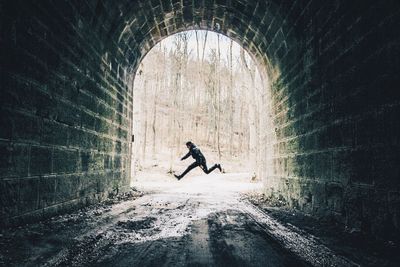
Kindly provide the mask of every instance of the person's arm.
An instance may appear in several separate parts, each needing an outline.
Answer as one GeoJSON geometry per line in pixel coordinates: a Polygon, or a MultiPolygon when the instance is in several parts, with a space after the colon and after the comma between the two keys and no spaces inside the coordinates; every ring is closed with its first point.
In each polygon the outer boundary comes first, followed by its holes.
{"type": "Polygon", "coordinates": [[[190,150],[186,155],[181,158],[181,160],[184,160],[188,158],[191,154],[190,150]]]}

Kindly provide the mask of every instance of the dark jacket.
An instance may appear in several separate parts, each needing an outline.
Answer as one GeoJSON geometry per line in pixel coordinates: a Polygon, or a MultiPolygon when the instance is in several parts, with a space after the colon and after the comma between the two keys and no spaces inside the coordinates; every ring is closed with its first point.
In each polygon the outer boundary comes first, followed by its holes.
{"type": "Polygon", "coordinates": [[[203,154],[202,153],[199,148],[197,148],[194,144],[189,148],[189,152],[180,160],[183,160],[191,156],[197,161],[195,162],[201,163],[205,162],[205,158],[203,154]]]}

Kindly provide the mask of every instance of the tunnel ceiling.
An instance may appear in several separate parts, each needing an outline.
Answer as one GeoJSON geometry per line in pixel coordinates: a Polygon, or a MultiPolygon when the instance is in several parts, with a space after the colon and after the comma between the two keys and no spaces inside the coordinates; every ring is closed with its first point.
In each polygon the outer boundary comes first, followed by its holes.
{"type": "Polygon", "coordinates": [[[290,28],[288,20],[289,15],[296,17],[296,4],[300,1],[253,1],[230,0],[212,1],[190,1],[168,0],[166,1],[121,1],[117,4],[110,1],[98,1],[95,9],[96,23],[105,27],[105,34],[109,40],[115,41],[119,54],[126,56],[129,65],[135,67],[145,54],[159,41],[165,37],[181,31],[195,29],[211,30],[226,35],[239,43],[265,66],[271,67],[271,60],[273,65],[281,58],[287,56],[290,49],[289,41],[294,39],[294,27],[290,28]]]}

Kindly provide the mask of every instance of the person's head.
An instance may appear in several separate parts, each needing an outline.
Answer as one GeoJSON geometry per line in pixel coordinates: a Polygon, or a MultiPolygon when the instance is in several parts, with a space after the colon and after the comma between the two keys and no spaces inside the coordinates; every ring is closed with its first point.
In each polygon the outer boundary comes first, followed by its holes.
{"type": "Polygon", "coordinates": [[[191,141],[190,141],[186,142],[187,149],[188,147],[189,149],[194,145],[191,141]]]}

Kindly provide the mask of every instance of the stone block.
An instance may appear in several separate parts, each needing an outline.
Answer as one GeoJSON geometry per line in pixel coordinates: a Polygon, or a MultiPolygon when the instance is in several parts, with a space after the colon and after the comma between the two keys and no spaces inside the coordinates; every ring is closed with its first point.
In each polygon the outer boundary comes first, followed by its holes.
{"type": "Polygon", "coordinates": [[[97,172],[100,171],[104,170],[104,158],[103,154],[99,153],[92,153],[90,159],[89,158],[88,170],[92,172],[93,171],[97,172]]]}
{"type": "Polygon", "coordinates": [[[13,123],[12,120],[12,115],[11,111],[6,110],[2,108],[1,107],[0,113],[1,111],[0,122],[0,138],[10,140],[12,136],[13,123]]]}
{"type": "Polygon", "coordinates": [[[351,166],[350,158],[351,152],[348,150],[342,150],[338,151],[332,151],[332,181],[334,181],[339,182],[343,184],[347,184],[349,180],[350,181],[352,173],[351,166]]]}
{"type": "Polygon", "coordinates": [[[41,120],[37,117],[30,113],[30,115],[14,111],[11,118],[12,124],[12,137],[14,140],[18,140],[39,143],[40,139],[41,120]]]}
{"type": "Polygon", "coordinates": [[[89,163],[91,159],[91,154],[92,153],[88,152],[81,151],[80,154],[80,159],[82,171],[88,171],[89,169],[89,163]]]}
{"type": "Polygon", "coordinates": [[[330,181],[332,178],[332,155],[330,151],[325,151],[327,152],[316,153],[314,156],[314,161],[313,165],[314,173],[316,179],[326,181],[330,181]]]}
{"type": "Polygon", "coordinates": [[[19,190],[19,179],[3,179],[1,180],[0,181],[0,191],[1,209],[3,215],[4,213],[4,218],[14,216],[18,214],[19,190]]]}
{"type": "Polygon", "coordinates": [[[76,172],[78,168],[79,154],[78,150],[56,149],[54,149],[53,156],[53,173],[72,173],[76,172]]]}
{"type": "Polygon", "coordinates": [[[56,196],[56,176],[54,175],[52,176],[45,176],[40,178],[39,195],[40,201],[40,205],[39,203],[40,208],[45,208],[55,204],[56,196]]]}
{"type": "Polygon", "coordinates": [[[99,112],[98,111],[98,106],[99,106],[97,97],[93,97],[93,96],[86,94],[84,91],[79,94],[78,101],[79,105],[80,105],[86,109],[87,109],[95,113],[99,112]]]}
{"type": "Polygon", "coordinates": [[[48,147],[32,146],[31,149],[29,171],[31,175],[39,175],[50,174],[52,171],[52,148],[48,147]]]}
{"type": "Polygon", "coordinates": [[[327,183],[325,188],[327,207],[327,209],[336,213],[342,213],[343,211],[344,191],[343,187],[341,184],[333,183],[327,183]]]}
{"type": "Polygon", "coordinates": [[[57,122],[49,120],[44,120],[41,129],[41,136],[40,140],[41,144],[67,146],[68,142],[69,135],[70,129],[66,126],[57,122]]]}
{"type": "Polygon", "coordinates": [[[94,130],[95,128],[96,117],[94,115],[90,114],[85,111],[82,111],[81,116],[81,126],[86,129],[94,130]]]}
{"type": "Polygon", "coordinates": [[[21,144],[12,144],[8,143],[0,142],[0,177],[24,177],[28,175],[29,159],[30,149],[29,151],[29,146],[21,144]]]}
{"type": "Polygon", "coordinates": [[[77,198],[79,196],[79,192],[81,188],[81,177],[77,175],[58,175],[55,179],[56,186],[55,195],[55,199],[57,203],[63,202],[77,198]]]}
{"type": "Polygon", "coordinates": [[[76,108],[74,107],[70,104],[63,101],[57,101],[57,115],[56,120],[61,123],[63,123],[72,126],[79,126],[80,124],[80,111],[76,108]]]}
{"type": "Polygon", "coordinates": [[[373,163],[373,151],[368,148],[359,148],[361,149],[351,150],[348,154],[348,159],[350,163],[351,181],[353,182],[360,183],[369,184],[373,183],[374,161],[373,163]]]}
{"type": "Polygon", "coordinates": [[[18,213],[21,214],[39,209],[39,188],[40,182],[38,177],[33,177],[35,178],[28,178],[20,179],[19,197],[18,206],[18,213]]]}

